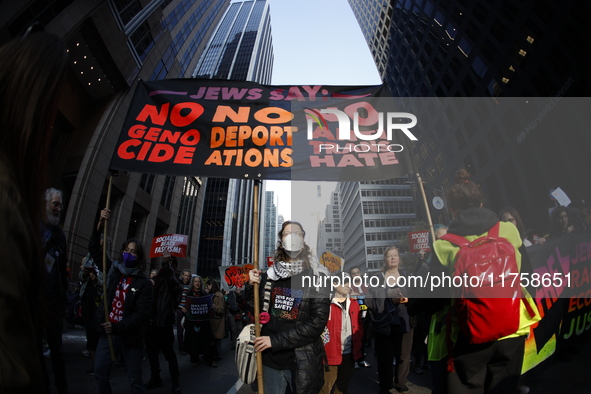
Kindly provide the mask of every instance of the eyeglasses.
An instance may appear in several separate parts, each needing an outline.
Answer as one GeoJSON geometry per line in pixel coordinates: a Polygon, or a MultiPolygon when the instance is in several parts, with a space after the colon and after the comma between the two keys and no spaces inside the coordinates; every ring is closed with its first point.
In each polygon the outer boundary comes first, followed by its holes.
{"type": "Polygon", "coordinates": [[[60,210],[63,206],[62,203],[55,201],[51,203],[54,208],[60,208],[60,210]]]}
{"type": "Polygon", "coordinates": [[[295,231],[291,232],[286,232],[282,235],[286,236],[291,234],[298,235],[303,237],[304,235],[304,233],[300,231],[295,231]]]}

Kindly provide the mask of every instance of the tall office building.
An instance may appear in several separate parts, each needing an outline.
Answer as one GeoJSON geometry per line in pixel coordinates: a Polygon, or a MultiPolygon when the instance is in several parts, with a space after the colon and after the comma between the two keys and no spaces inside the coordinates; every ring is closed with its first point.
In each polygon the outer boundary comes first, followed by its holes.
{"type": "MultiPolygon", "coordinates": [[[[264,217],[263,232],[264,233],[263,240],[263,258],[274,257],[277,240],[277,207],[275,203],[275,191],[265,191],[264,217]]],[[[266,260],[261,262],[263,267],[266,262],[266,260]]]]}
{"type": "Polygon", "coordinates": [[[419,139],[415,153],[416,163],[427,184],[435,188],[446,188],[453,183],[454,172],[461,167],[468,169],[484,191],[491,209],[498,210],[504,205],[513,205],[518,209],[527,226],[539,233],[546,233],[548,221],[548,208],[555,204],[547,197],[550,190],[560,186],[575,203],[591,200],[591,183],[580,181],[587,176],[586,150],[591,144],[591,135],[581,126],[580,113],[569,113],[559,133],[552,127],[537,127],[541,116],[542,120],[563,97],[587,97],[591,91],[591,78],[584,47],[591,37],[586,18],[591,10],[590,2],[552,2],[543,0],[499,1],[395,0],[349,0],[383,79],[395,97],[490,97],[498,100],[448,100],[431,120],[432,124],[446,124],[451,132],[442,134],[441,128],[433,128],[419,139]],[[505,97],[526,97],[521,106],[500,105],[505,97]]]}
{"type": "Polygon", "coordinates": [[[346,270],[357,266],[363,271],[378,271],[383,262],[383,253],[389,246],[397,245],[399,238],[406,236],[417,217],[413,200],[412,190],[407,178],[396,178],[380,181],[340,182],[337,187],[340,197],[341,226],[343,237],[345,265],[346,270]]]}
{"type": "Polygon", "coordinates": [[[340,197],[338,191],[333,191],[331,195],[330,203],[326,206],[325,217],[318,225],[318,231],[317,250],[319,255],[324,250],[331,252],[340,257],[343,257],[343,234],[341,224],[341,218],[340,197]]]}
{"type": "MultiPolygon", "coordinates": [[[[269,6],[267,0],[246,0],[232,2],[217,27],[193,73],[195,78],[231,79],[270,84],[273,60],[269,6]]],[[[253,263],[253,221],[254,181],[242,179],[208,178],[206,184],[206,189],[201,228],[201,237],[198,255],[198,273],[204,276],[219,277],[219,266],[253,263]]],[[[259,188],[259,195],[263,196],[262,188],[259,188]]]]}
{"type": "Polygon", "coordinates": [[[197,78],[207,78],[252,81],[270,85],[273,62],[273,54],[269,5],[267,0],[240,0],[231,4],[211,39],[193,74],[197,78]]]}
{"type": "MultiPolygon", "coordinates": [[[[50,162],[51,186],[65,190],[65,200],[62,221],[68,243],[67,247],[72,277],[77,278],[81,259],[87,254],[88,240],[98,220],[98,213],[106,204],[109,165],[137,80],[189,77],[215,26],[229,4],[229,0],[188,0],[116,1],[110,0],[32,1],[2,2],[0,6],[0,39],[2,43],[22,34],[32,22],[41,22],[46,30],[62,38],[67,45],[70,64],[55,126],[50,162]]],[[[109,233],[113,240],[113,249],[108,251],[114,258],[118,257],[120,245],[129,237],[136,237],[148,248],[154,236],[170,233],[181,233],[189,235],[188,257],[181,261],[181,268],[195,267],[203,189],[198,177],[177,177],[121,172],[113,180],[109,233]]]]}

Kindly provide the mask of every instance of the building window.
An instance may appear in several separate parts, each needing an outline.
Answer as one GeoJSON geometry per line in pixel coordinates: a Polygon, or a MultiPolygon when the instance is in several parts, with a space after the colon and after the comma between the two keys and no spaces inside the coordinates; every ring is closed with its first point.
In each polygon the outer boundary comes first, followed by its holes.
{"type": "Polygon", "coordinates": [[[141,188],[149,194],[151,194],[155,177],[155,174],[143,174],[140,181],[140,188],[141,188]]]}
{"type": "Polygon", "coordinates": [[[135,50],[137,55],[142,62],[154,45],[154,41],[148,23],[144,22],[131,34],[129,38],[135,50]]]}
{"type": "Polygon", "coordinates": [[[173,176],[166,176],[165,182],[160,204],[165,208],[168,210],[170,210],[171,203],[174,189],[175,181],[176,178],[173,176]]]}
{"type": "Polygon", "coordinates": [[[117,10],[119,17],[121,21],[124,26],[132,20],[134,16],[138,14],[142,8],[140,2],[137,0],[113,0],[113,4],[114,4],[117,10]]]}
{"type": "Polygon", "coordinates": [[[177,233],[187,235],[189,236],[189,245],[191,242],[192,231],[194,226],[194,219],[196,215],[197,198],[200,187],[198,181],[192,177],[184,178],[183,192],[181,196],[180,208],[178,216],[177,233]]]}

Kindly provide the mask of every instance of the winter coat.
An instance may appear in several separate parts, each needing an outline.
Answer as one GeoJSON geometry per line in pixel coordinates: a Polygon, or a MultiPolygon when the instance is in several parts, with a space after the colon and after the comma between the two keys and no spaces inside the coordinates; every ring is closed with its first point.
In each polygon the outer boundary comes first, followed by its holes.
{"type": "Polygon", "coordinates": [[[172,326],[175,322],[175,312],[180,300],[180,295],[183,289],[183,287],[172,269],[168,270],[162,269],[154,279],[153,298],[153,302],[151,318],[151,323],[159,327],[167,327],[172,326]]]}
{"type": "Polygon", "coordinates": [[[0,348],[0,390],[13,393],[27,393],[44,392],[45,388],[42,377],[44,368],[38,355],[37,340],[40,344],[40,303],[42,296],[41,282],[46,272],[45,267],[41,267],[42,259],[39,246],[39,237],[34,234],[38,229],[37,223],[33,224],[27,210],[26,205],[20,194],[19,188],[12,175],[13,171],[7,162],[0,155],[0,251],[5,260],[0,265],[0,348]]]}
{"type": "MultiPolygon", "coordinates": [[[[122,319],[120,322],[112,322],[112,330],[113,334],[121,337],[127,346],[138,348],[143,346],[144,332],[144,327],[149,321],[152,308],[152,283],[141,271],[137,276],[133,276],[129,289],[126,294],[122,319]]],[[[107,294],[106,296],[109,312],[121,277],[121,273],[118,268],[120,262],[114,261],[108,274],[107,279],[107,294]]],[[[97,328],[101,334],[104,334],[104,328],[99,324],[105,322],[105,317],[104,302],[101,302],[96,313],[97,328]]]]}
{"type": "MultiPolygon", "coordinates": [[[[340,365],[342,362],[342,349],[341,340],[343,309],[333,300],[330,306],[330,312],[327,326],[330,338],[328,343],[324,345],[326,353],[328,365],[340,365]]],[[[352,353],[355,361],[362,358],[363,326],[358,301],[347,298],[348,310],[348,316],[351,320],[352,342],[352,353]]]]}
{"type": "MultiPolygon", "coordinates": [[[[279,351],[289,349],[294,349],[296,368],[294,379],[297,394],[318,393],[322,388],[324,381],[323,361],[325,357],[325,353],[321,335],[327,323],[330,305],[330,300],[327,287],[315,288],[305,287],[296,323],[291,329],[270,335],[272,351],[279,351]]],[[[268,276],[264,272],[261,276],[261,282],[259,287],[260,297],[260,310],[262,310],[265,284],[268,276]]],[[[253,286],[246,284],[246,297],[251,303],[254,296],[253,286]]],[[[312,269],[303,270],[302,275],[313,275],[312,269]]]]}
{"type": "Polygon", "coordinates": [[[210,320],[212,334],[214,339],[220,339],[224,338],[225,334],[226,305],[224,296],[222,292],[219,291],[214,294],[212,301],[215,315],[214,319],[210,320]]]}

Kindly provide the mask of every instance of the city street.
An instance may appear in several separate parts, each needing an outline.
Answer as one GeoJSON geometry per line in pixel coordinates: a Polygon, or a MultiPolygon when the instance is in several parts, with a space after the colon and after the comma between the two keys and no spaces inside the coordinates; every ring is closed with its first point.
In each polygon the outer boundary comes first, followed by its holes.
{"type": "MultiPolygon", "coordinates": [[[[234,351],[229,349],[230,345],[229,339],[223,339],[223,347],[222,360],[218,362],[219,367],[213,368],[202,363],[196,368],[192,367],[188,356],[177,355],[179,363],[181,387],[184,393],[231,394],[236,393],[245,394],[254,393],[250,387],[239,381],[234,360],[234,351]]],[[[70,393],[96,394],[98,390],[95,378],[86,373],[91,365],[91,359],[81,354],[85,347],[84,329],[78,325],[73,328],[67,325],[63,338],[69,388],[70,393]]],[[[366,359],[373,367],[356,370],[350,385],[350,393],[356,393],[377,392],[377,370],[373,352],[369,352],[366,359]]],[[[429,384],[430,378],[428,372],[418,375],[411,372],[409,376],[409,386],[411,394],[426,394],[431,392],[429,384]]],[[[114,365],[111,374],[113,393],[126,393],[130,390],[123,365],[114,365]]],[[[161,377],[164,383],[163,387],[147,391],[147,393],[156,394],[170,393],[171,387],[171,382],[167,363],[161,354],[161,377]]],[[[146,383],[150,377],[150,370],[147,358],[143,364],[143,378],[146,383]]],[[[46,357],[47,366],[51,372],[49,358],[46,357]]],[[[55,392],[54,386],[51,393],[55,392]]]]}
{"type": "MultiPolygon", "coordinates": [[[[536,368],[525,377],[524,381],[530,389],[529,394],[559,393],[580,394],[591,392],[591,382],[588,378],[588,355],[591,351],[591,344],[588,340],[580,342],[580,346],[568,348],[561,352],[549,363],[536,368]]],[[[180,380],[183,393],[232,394],[247,394],[256,392],[239,381],[234,361],[234,352],[229,349],[230,341],[224,338],[222,360],[218,362],[219,368],[208,367],[203,363],[197,368],[192,367],[188,356],[178,356],[180,371],[180,380]]],[[[71,329],[69,324],[63,337],[69,387],[71,393],[96,394],[98,390],[94,376],[86,375],[91,363],[90,358],[82,355],[85,345],[84,329],[78,325],[71,329]]],[[[373,351],[369,351],[366,358],[372,367],[356,370],[349,388],[351,393],[377,393],[377,369],[373,351]]],[[[429,371],[419,375],[410,370],[408,386],[411,394],[426,394],[431,392],[429,371]]],[[[129,387],[123,365],[115,365],[112,370],[112,385],[114,393],[128,393],[129,387]]],[[[146,392],[154,394],[170,393],[171,385],[167,362],[161,357],[161,377],[165,386],[146,392]]],[[[143,365],[143,375],[145,383],[150,378],[149,364],[146,358],[143,365]]],[[[46,357],[47,364],[50,369],[49,357],[46,357]]],[[[392,393],[398,393],[393,388],[392,393]]],[[[52,394],[56,389],[52,387],[52,394]]]]}

